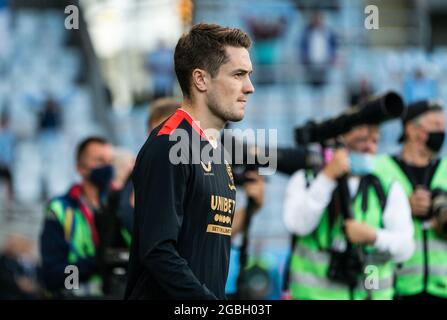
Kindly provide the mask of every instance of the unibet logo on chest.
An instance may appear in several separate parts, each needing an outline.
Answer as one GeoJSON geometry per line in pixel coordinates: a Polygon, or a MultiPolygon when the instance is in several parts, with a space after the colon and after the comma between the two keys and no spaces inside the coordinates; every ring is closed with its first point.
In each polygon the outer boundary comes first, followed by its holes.
{"type": "Polygon", "coordinates": [[[213,211],[217,211],[217,210],[225,213],[232,214],[234,213],[235,205],[235,200],[220,196],[215,195],[211,195],[211,208],[213,211]]]}

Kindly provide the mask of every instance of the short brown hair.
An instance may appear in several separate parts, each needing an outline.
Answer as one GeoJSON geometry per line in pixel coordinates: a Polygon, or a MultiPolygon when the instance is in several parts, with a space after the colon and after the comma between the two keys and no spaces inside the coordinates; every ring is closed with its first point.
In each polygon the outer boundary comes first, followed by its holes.
{"type": "Polygon", "coordinates": [[[164,98],[160,98],[154,101],[151,106],[147,124],[149,130],[151,126],[154,122],[161,122],[167,118],[174,113],[177,109],[181,107],[181,103],[175,99],[170,97],[166,97],[164,98]]]}
{"type": "Polygon", "coordinates": [[[174,56],[175,71],[182,91],[185,97],[189,97],[192,71],[196,68],[202,69],[210,73],[213,78],[216,75],[221,65],[227,62],[229,59],[225,51],[225,46],[240,47],[248,49],[251,45],[251,40],[247,34],[239,29],[225,27],[215,24],[207,24],[201,23],[193,26],[191,30],[180,38],[176,46],[174,56]]]}
{"type": "Polygon", "coordinates": [[[89,145],[95,143],[103,145],[109,144],[108,140],[102,137],[96,136],[92,136],[86,138],[79,143],[77,148],[76,155],[76,159],[77,163],[80,163],[89,145]]]}

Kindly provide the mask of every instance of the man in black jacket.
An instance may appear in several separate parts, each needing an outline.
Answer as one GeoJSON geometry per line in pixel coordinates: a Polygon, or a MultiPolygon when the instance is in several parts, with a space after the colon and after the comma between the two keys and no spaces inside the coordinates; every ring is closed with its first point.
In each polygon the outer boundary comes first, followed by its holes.
{"type": "Polygon", "coordinates": [[[242,121],[248,95],[254,92],[250,77],[252,67],[248,51],[251,41],[245,33],[238,29],[225,28],[217,25],[198,24],[179,39],[174,55],[175,69],[184,97],[181,108],[154,130],[139,153],[133,175],[135,190],[135,218],[126,292],[126,299],[225,299],[225,285],[227,277],[232,226],[235,204],[235,189],[231,167],[219,139],[219,132],[227,121],[242,121]],[[214,154],[210,158],[202,158],[205,149],[214,154]],[[199,141],[197,149],[194,141],[199,141]]]}

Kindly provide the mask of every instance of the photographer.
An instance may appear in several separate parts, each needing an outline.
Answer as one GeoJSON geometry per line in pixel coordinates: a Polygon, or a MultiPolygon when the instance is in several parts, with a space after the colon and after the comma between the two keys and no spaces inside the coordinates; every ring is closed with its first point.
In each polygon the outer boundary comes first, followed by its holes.
{"type": "Polygon", "coordinates": [[[103,198],[107,196],[113,177],[113,168],[111,164],[113,156],[112,147],[107,140],[100,137],[89,137],[82,141],[77,148],[76,159],[77,171],[83,180],[78,184],[73,185],[66,194],[52,199],[49,203],[46,210],[44,224],[40,239],[40,250],[42,258],[42,276],[45,287],[55,298],[94,297],[103,296],[102,286],[103,280],[100,274],[99,251],[104,240],[101,236],[101,218],[103,198]],[[69,264],[77,267],[79,278],[79,290],[69,290],[66,286],[66,268],[69,264]]]}
{"type": "Polygon", "coordinates": [[[445,213],[447,206],[446,198],[441,194],[447,192],[447,161],[436,156],[444,143],[445,117],[440,104],[427,101],[421,101],[409,105],[407,115],[402,119],[404,131],[399,141],[403,144],[402,152],[395,156],[383,156],[378,158],[376,162],[376,171],[379,176],[387,176],[401,183],[410,202],[415,234],[416,250],[412,256],[398,267],[396,274],[396,294],[398,298],[407,299],[426,299],[447,298],[447,242],[445,238],[446,219],[445,213]]]}
{"type": "Polygon", "coordinates": [[[291,259],[290,272],[290,290],[293,299],[325,300],[330,299],[391,299],[393,295],[393,281],[394,261],[403,261],[412,255],[413,249],[412,241],[413,229],[411,224],[410,207],[401,186],[385,178],[380,178],[372,174],[372,158],[377,149],[379,130],[377,125],[361,125],[355,127],[340,137],[345,147],[336,150],[330,160],[321,172],[317,173],[301,170],[292,176],[287,189],[284,210],[284,221],[288,230],[297,236],[291,259]],[[340,187],[337,187],[337,180],[349,173],[347,181],[353,218],[347,219],[345,213],[340,207],[340,187]],[[360,258],[354,263],[350,260],[340,264],[335,257],[340,256],[339,251],[344,249],[346,253],[357,252],[360,258]],[[357,281],[348,283],[335,277],[340,272],[349,273],[357,281]],[[368,276],[371,269],[367,266],[374,266],[377,272],[372,275],[379,278],[372,281],[376,284],[371,285],[368,276]],[[342,270],[332,269],[338,264],[342,270]]]}

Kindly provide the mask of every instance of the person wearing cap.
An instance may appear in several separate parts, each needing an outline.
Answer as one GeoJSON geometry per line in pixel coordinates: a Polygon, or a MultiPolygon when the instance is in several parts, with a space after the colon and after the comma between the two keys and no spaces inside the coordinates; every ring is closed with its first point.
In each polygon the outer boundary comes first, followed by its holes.
{"type": "Polygon", "coordinates": [[[447,298],[447,241],[437,232],[440,220],[432,215],[432,195],[435,190],[447,190],[447,159],[443,159],[438,156],[444,141],[445,131],[445,119],[442,106],[438,102],[426,101],[420,101],[409,105],[406,115],[402,118],[403,126],[403,133],[399,140],[403,147],[400,154],[393,156],[381,156],[376,158],[375,168],[376,174],[383,177],[388,177],[400,182],[409,198],[413,220],[416,249],[411,258],[398,265],[396,272],[396,281],[395,286],[397,299],[430,299],[447,298]]]}

